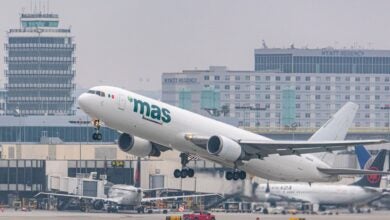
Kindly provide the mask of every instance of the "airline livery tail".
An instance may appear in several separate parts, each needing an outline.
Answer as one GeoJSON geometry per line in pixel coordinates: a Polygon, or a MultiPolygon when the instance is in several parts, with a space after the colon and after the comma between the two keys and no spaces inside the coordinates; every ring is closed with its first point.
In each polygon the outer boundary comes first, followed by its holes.
{"type": "Polygon", "coordinates": [[[363,145],[356,145],[355,147],[355,151],[359,164],[360,169],[364,169],[369,159],[373,157],[371,155],[368,151],[363,145]]]}
{"type": "MultiPolygon", "coordinates": [[[[375,170],[377,170],[382,171],[384,166],[385,159],[387,151],[385,150],[380,150],[376,157],[372,160],[370,155],[366,149],[361,145],[355,147],[355,151],[357,155],[360,166],[363,162],[364,166],[360,168],[364,169],[375,170]],[[368,155],[369,157],[366,156],[368,155]]],[[[379,187],[380,185],[382,175],[378,174],[372,174],[370,175],[365,175],[360,179],[354,183],[352,184],[364,187],[379,187]]]]}
{"type": "MultiPolygon", "coordinates": [[[[309,141],[325,141],[325,140],[329,141],[344,140],[347,134],[348,130],[351,126],[354,118],[358,109],[358,105],[352,102],[348,102],[338,111],[320,128],[310,137],[309,141]]],[[[315,154],[316,156],[329,165],[333,165],[335,157],[334,153],[323,152],[325,153],[321,153],[315,154]]]]}

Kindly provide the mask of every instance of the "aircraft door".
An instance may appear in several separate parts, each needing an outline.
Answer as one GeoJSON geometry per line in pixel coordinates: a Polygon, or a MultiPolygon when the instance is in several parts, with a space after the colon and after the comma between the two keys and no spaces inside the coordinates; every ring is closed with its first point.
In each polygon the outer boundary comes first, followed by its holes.
{"type": "Polygon", "coordinates": [[[120,95],[118,101],[118,108],[121,110],[125,110],[126,106],[126,100],[124,96],[122,95],[120,95]]]}

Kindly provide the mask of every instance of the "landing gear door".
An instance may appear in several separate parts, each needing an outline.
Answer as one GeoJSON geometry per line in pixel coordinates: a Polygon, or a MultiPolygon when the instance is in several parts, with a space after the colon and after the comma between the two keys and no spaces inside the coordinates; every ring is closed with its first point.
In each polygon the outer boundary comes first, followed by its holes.
{"type": "Polygon", "coordinates": [[[118,101],[118,108],[121,110],[125,110],[126,106],[126,100],[124,96],[122,95],[120,95],[118,101]]]}

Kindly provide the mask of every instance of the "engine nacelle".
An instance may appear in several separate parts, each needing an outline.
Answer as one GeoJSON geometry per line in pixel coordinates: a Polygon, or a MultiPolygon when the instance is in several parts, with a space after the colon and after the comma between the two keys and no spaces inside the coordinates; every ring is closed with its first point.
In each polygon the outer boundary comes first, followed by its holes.
{"type": "Polygon", "coordinates": [[[242,148],[238,143],[234,141],[229,138],[222,136],[217,135],[210,137],[207,143],[207,150],[211,155],[215,155],[220,157],[230,162],[234,162],[241,158],[242,156],[242,148]]]}
{"type": "Polygon", "coordinates": [[[149,141],[126,133],[122,133],[119,137],[118,141],[118,145],[121,150],[127,153],[140,157],[144,157],[149,156],[158,157],[162,154],[161,153],[154,145],[153,147],[153,143],[149,141]]]}

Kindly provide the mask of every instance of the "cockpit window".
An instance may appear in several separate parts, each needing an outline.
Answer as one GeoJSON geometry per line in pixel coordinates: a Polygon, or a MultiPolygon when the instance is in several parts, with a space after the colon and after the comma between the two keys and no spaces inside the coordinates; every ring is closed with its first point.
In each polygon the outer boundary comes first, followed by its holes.
{"type": "Polygon", "coordinates": [[[102,97],[105,97],[105,93],[101,91],[91,90],[89,90],[88,93],[93,94],[95,94],[102,97]]]}

